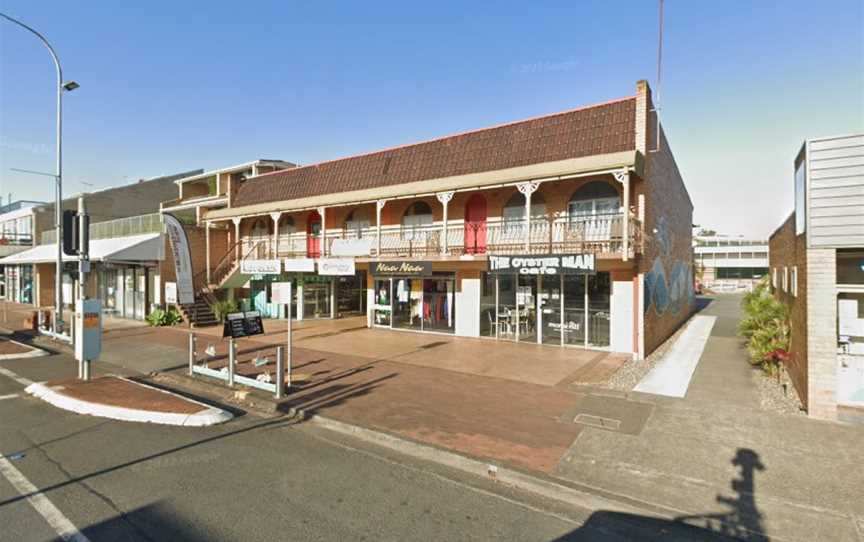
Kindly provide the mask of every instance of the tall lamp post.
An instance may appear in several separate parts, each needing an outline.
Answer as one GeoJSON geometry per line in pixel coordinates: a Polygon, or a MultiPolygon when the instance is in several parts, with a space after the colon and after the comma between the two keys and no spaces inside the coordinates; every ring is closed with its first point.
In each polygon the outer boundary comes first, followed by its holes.
{"type": "Polygon", "coordinates": [[[62,95],[64,91],[72,91],[80,86],[74,81],[63,81],[61,64],[53,48],[44,36],[29,26],[5,14],[0,13],[1,17],[33,33],[47,48],[55,64],[57,79],[57,91],[56,100],[57,106],[56,129],[56,167],[55,230],[57,249],[55,276],[55,312],[53,320],[53,330],[56,335],[63,332],[63,315],[62,274],[63,270],[62,255],[62,95]]]}

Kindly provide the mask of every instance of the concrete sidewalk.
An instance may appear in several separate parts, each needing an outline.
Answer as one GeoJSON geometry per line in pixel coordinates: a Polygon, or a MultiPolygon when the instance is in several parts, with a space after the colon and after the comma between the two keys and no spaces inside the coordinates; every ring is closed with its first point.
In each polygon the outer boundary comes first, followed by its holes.
{"type": "Polygon", "coordinates": [[[712,529],[746,539],[811,540],[864,540],[864,432],[862,428],[761,411],[754,373],[736,329],[740,314],[739,295],[719,296],[702,314],[718,317],[684,400],[631,393],[629,397],[654,404],[653,414],[638,437],[588,427],[571,446],[554,472],[558,477],[675,509],[690,523],[716,526],[712,529]]]}

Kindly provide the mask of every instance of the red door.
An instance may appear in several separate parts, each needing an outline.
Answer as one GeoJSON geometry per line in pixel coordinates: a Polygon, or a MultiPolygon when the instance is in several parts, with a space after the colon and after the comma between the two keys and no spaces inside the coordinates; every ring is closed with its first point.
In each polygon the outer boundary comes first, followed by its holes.
{"type": "Polygon", "coordinates": [[[486,232],[487,211],[485,198],[479,194],[474,194],[468,201],[466,205],[465,216],[465,229],[464,236],[466,253],[471,254],[482,254],[486,252],[486,232]]]}
{"type": "Polygon", "coordinates": [[[316,211],[311,212],[307,221],[307,257],[312,258],[320,257],[321,253],[320,239],[321,227],[321,219],[320,214],[316,211]]]}

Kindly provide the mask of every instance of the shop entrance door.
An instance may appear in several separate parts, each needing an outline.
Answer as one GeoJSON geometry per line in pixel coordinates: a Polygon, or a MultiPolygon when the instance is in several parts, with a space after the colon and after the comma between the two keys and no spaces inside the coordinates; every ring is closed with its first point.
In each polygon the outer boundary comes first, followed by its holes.
{"type": "Polygon", "coordinates": [[[540,292],[538,298],[538,322],[541,340],[541,344],[562,345],[562,323],[561,319],[563,310],[563,275],[545,275],[540,277],[540,292]]]}
{"type": "Polygon", "coordinates": [[[321,256],[321,242],[320,238],[321,228],[321,215],[316,211],[312,211],[309,216],[307,223],[307,257],[312,258],[317,258],[321,256]]]}
{"type": "Polygon", "coordinates": [[[474,194],[468,201],[466,205],[465,216],[465,223],[464,240],[466,253],[471,254],[482,254],[486,252],[487,214],[487,210],[485,197],[480,194],[474,194]]]}

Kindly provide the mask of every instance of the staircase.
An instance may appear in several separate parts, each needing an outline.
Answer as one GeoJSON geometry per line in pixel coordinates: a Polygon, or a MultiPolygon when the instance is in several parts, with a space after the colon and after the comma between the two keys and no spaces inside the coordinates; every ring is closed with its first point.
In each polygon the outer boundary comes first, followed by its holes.
{"type": "Polygon", "coordinates": [[[208,302],[204,293],[197,293],[194,304],[180,305],[181,312],[186,320],[197,327],[213,326],[219,323],[208,302]]]}

